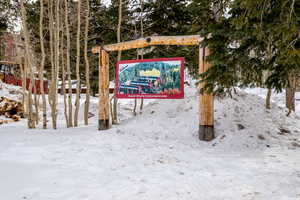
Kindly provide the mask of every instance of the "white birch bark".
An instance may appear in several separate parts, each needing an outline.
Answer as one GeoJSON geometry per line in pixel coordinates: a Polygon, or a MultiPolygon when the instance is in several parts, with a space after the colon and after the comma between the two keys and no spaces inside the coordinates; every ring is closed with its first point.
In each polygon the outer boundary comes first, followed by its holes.
{"type": "Polygon", "coordinates": [[[44,91],[45,91],[44,84],[44,78],[43,74],[44,72],[45,58],[46,58],[45,54],[43,28],[44,10],[44,1],[42,0],[40,0],[40,14],[39,29],[40,39],[42,58],[41,63],[39,71],[40,87],[41,94],[42,98],[42,103],[43,121],[43,129],[46,129],[47,127],[47,114],[46,99],[44,91]]]}
{"type": "Polygon", "coordinates": [[[90,78],[89,73],[90,73],[89,69],[90,67],[88,57],[88,35],[89,25],[90,9],[89,2],[90,1],[86,0],[86,8],[85,25],[84,50],[85,65],[86,83],[86,98],[84,110],[84,121],[85,125],[88,125],[89,103],[90,105],[90,78]]]}
{"type": "Polygon", "coordinates": [[[68,107],[69,115],[68,113],[69,119],[69,127],[72,127],[73,125],[73,114],[72,95],[72,86],[71,77],[70,58],[70,51],[71,47],[70,42],[70,37],[69,18],[69,11],[68,6],[69,8],[68,0],[64,0],[65,10],[65,31],[67,42],[66,58],[67,64],[67,70],[68,88],[68,103],[69,109],[68,107]]]}
{"type": "Polygon", "coordinates": [[[80,68],[79,70],[80,64],[80,35],[81,17],[81,0],[78,0],[77,4],[77,32],[76,47],[77,51],[76,58],[76,80],[77,78],[76,94],[75,110],[74,117],[74,126],[77,127],[78,125],[78,118],[80,103],[80,82],[80,68]]]}

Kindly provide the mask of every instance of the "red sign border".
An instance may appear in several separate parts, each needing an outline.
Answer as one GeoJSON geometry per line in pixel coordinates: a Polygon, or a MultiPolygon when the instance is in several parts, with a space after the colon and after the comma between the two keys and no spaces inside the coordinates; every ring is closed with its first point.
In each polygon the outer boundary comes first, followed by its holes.
{"type": "Polygon", "coordinates": [[[116,97],[122,99],[183,99],[184,97],[184,67],[185,61],[184,57],[174,57],[172,58],[162,58],[148,59],[128,60],[124,60],[117,62],[115,77],[116,82],[115,87],[116,93],[116,97]],[[137,94],[119,94],[118,91],[118,82],[119,70],[119,66],[120,64],[133,63],[152,62],[156,62],[157,61],[181,61],[180,74],[181,79],[180,82],[180,94],[141,94],[143,95],[137,94]]]}

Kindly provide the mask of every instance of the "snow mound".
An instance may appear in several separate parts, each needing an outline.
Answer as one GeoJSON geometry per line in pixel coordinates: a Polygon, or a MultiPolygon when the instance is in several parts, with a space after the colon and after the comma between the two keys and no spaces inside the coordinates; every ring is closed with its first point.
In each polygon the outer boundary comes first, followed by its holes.
{"type": "MultiPolygon", "coordinates": [[[[142,139],[159,140],[169,143],[173,141],[192,145],[211,146],[222,149],[240,150],[247,149],[263,149],[273,147],[278,147],[297,148],[300,144],[297,138],[300,136],[300,121],[297,115],[286,117],[286,110],[274,104],[271,110],[266,110],[264,104],[264,99],[256,95],[240,91],[231,98],[215,98],[215,125],[216,139],[211,142],[200,142],[198,139],[198,120],[199,116],[198,111],[198,93],[195,86],[186,88],[186,99],[176,100],[151,101],[145,108],[142,115],[125,119],[121,123],[121,125],[116,126],[109,132],[116,132],[121,134],[132,135],[132,137],[138,137],[142,139]]],[[[121,117],[126,110],[121,108],[121,117]]]]}
{"type": "Polygon", "coordinates": [[[295,148],[300,147],[298,139],[300,135],[300,119],[296,114],[289,117],[286,116],[286,110],[283,108],[278,106],[274,103],[271,110],[265,109],[265,100],[257,95],[239,91],[233,98],[219,99],[216,102],[216,115],[215,119],[217,138],[215,145],[225,145],[231,148],[238,149],[248,148],[259,149],[274,147],[280,147],[295,148]]]}

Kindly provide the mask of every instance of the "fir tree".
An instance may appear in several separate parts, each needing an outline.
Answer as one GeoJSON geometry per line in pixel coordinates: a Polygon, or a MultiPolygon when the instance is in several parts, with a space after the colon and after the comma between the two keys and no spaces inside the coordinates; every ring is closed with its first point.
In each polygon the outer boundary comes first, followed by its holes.
{"type": "Polygon", "coordinates": [[[194,0],[191,5],[194,9],[194,13],[198,9],[199,15],[194,22],[194,28],[198,28],[198,30],[205,39],[202,45],[207,46],[211,49],[212,53],[209,59],[213,66],[208,72],[201,75],[202,79],[207,82],[205,89],[216,94],[230,94],[235,87],[252,86],[263,83],[269,88],[274,88],[277,90],[281,90],[289,84],[288,80],[289,74],[294,74],[299,72],[299,41],[299,2],[286,0],[278,1],[264,1],[238,0],[227,2],[222,1],[217,2],[208,0],[204,3],[199,0],[194,0]],[[268,71],[270,75],[267,77],[266,81],[262,80],[262,75],[264,71],[268,71]]]}

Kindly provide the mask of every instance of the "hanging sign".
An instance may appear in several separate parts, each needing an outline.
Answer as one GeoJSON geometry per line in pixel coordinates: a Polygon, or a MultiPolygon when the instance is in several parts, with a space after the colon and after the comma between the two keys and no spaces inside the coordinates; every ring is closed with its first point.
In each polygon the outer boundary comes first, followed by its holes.
{"type": "Polygon", "coordinates": [[[137,98],[160,99],[177,99],[184,98],[184,58],[162,58],[154,59],[132,60],[127,60],[121,61],[117,63],[116,78],[116,94],[117,98],[137,98]]]}

